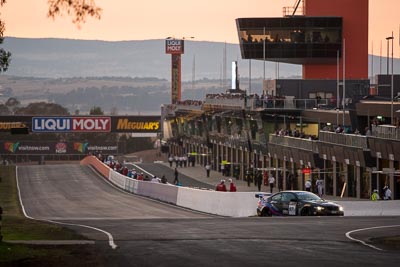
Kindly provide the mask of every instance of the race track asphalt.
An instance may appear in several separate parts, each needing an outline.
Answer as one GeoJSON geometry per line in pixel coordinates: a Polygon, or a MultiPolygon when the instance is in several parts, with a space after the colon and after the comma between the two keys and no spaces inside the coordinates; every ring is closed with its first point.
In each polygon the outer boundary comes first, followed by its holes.
{"type": "Polygon", "coordinates": [[[69,165],[43,165],[18,167],[18,181],[21,193],[21,199],[27,215],[37,219],[51,220],[63,223],[94,241],[107,258],[106,266],[299,266],[396,266],[400,260],[400,252],[390,246],[375,243],[373,248],[362,244],[358,240],[369,243],[372,238],[387,236],[400,236],[400,216],[372,217],[316,217],[228,218],[199,213],[122,192],[109,184],[90,168],[71,164],[69,165]],[[109,237],[104,232],[110,234],[119,249],[114,249],[110,246],[109,237]],[[346,233],[357,229],[361,230],[351,234],[352,240],[346,237],[346,233]]]}

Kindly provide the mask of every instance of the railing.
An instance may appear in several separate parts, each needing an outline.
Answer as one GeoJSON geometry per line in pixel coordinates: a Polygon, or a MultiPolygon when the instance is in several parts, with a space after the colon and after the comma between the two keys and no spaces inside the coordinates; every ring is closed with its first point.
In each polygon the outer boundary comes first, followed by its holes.
{"type": "MultiPolygon", "coordinates": [[[[203,101],[205,105],[209,105],[223,107],[242,109],[246,108],[251,110],[256,109],[283,109],[291,110],[320,109],[326,109],[331,108],[329,99],[294,99],[294,97],[288,96],[283,99],[278,98],[264,99],[254,97],[250,96],[233,98],[225,97],[207,98],[203,101]]],[[[177,106],[178,109],[189,109],[193,107],[193,109],[200,109],[200,106],[177,106]]]]}
{"type": "Polygon", "coordinates": [[[372,136],[380,138],[389,139],[400,140],[400,129],[395,126],[389,125],[372,125],[372,136]]]}
{"type": "Polygon", "coordinates": [[[358,148],[362,148],[364,150],[368,150],[369,148],[368,147],[367,136],[358,135],[352,134],[348,134],[338,133],[326,131],[320,131],[319,134],[319,140],[320,142],[324,142],[341,145],[345,146],[349,146],[358,148]]]}
{"type": "Polygon", "coordinates": [[[205,105],[221,106],[230,107],[234,107],[242,109],[246,108],[245,107],[245,99],[243,98],[226,98],[220,97],[222,98],[206,98],[204,102],[205,105]]]}
{"type": "Polygon", "coordinates": [[[217,143],[227,144],[231,142],[230,141],[229,136],[223,134],[215,133],[209,133],[209,138],[211,142],[213,141],[217,143]]]}
{"type": "Polygon", "coordinates": [[[300,149],[308,151],[312,151],[314,153],[319,153],[318,149],[317,142],[316,140],[311,140],[302,138],[298,138],[289,136],[279,136],[275,134],[270,134],[269,143],[288,147],[300,149]]]}
{"type": "Polygon", "coordinates": [[[202,109],[202,105],[198,105],[182,104],[177,104],[175,110],[175,111],[178,110],[192,110],[190,111],[196,110],[201,111],[202,109]]]}
{"type": "Polygon", "coordinates": [[[304,2],[301,0],[300,3],[297,3],[297,1],[293,7],[283,7],[282,12],[283,10],[283,17],[290,16],[292,16],[294,12],[294,15],[298,15],[303,16],[304,14],[304,2]],[[298,6],[295,5],[299,4],[298,5],[298,6]]]}
{"type": "Polygon", "coordinates": [[[268,109],[297,109],[301,110],[318,108],[316,109],[324,109],[329,108],[329,104],[328,99],[296,99],[287,97],[284,99],[251,99],[247,102],[247,106],[252,109],[259,109],[257,108],[268,109]]]}

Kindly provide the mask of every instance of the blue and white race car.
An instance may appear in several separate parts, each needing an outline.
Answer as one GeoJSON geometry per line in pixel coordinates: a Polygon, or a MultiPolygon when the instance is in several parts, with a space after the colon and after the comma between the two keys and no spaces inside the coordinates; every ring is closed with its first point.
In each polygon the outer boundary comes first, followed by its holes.
{"type": "Polygon", "coordinates": [[[259,198],[257,209],[257,216],[270,216],[275,215],[280,216],[284,215],[297,216],[328,215],[343,216],[344,212],[343,207],[333,202],[327,201],[312,193],[307,191],[282,191],[268,196],[265,194],[255,194],[256,198],[259,198]]]}

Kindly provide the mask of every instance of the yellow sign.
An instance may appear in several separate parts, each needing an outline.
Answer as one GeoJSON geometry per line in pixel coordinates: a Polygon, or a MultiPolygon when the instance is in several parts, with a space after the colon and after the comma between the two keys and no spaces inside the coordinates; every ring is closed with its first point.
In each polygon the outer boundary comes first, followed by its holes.
{"type": "Polygon", "coordinates": [[[158,131],[160,126],[160,123],[157,121],[144,122],[130,121],[127,119],[119,119],[117,125],[117,130],[135,130],[150,131],[155,132],[153,131],[158,131]]]}
{"type": "Polygon", "coordinates": [[[19,122],[0,122],[0,130],[11,130],[13,128],[24,128],[26,127],[25,123],[19,122]]]}

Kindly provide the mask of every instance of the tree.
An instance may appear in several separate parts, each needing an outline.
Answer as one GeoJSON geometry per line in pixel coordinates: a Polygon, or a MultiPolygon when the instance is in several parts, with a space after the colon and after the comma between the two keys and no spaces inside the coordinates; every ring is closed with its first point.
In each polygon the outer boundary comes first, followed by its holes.
{"type": "Polygon", "coordinates": [[[49,6],[48,16],[54,19],[56,16],[61,15],[65,12],[69,15],[74,15],[73,22],[78,26],[86,21],[86,17],[91,16],[100,19],[101,12],[101,8],[97,7],[94,0],[48,0],[49,6]]]}
{"type": "Polygon", "coordinates": [[[104,113],[102,109],[100,108],[102,107],[100,107],[95,106],[91,108],[89,114],[92,115],[104,115],[104,113]]]}
{"type": "MultiPolygon", "coordinates": [[[[0,48],[0,73],[3,72],[4,72],[8,69],[11,59],[11,53],[7,51],[6,51],[2,48],[0,48]]],[[[5,30],[5,26],[4,22],[0,20],[0,44],[2,44],[4,40],[4,39],[3,35],[5,30]]],[[[5,2],[5,0],[0,0],[0,6],[2,6],[5,2]]]]}
{"type": "Polygon", "coordinates": [[[28,106],[15,109],[15,113],[13,114],[20,115],[51,115],[55,116],[59,115],[60,116],[69,115],[69,114],[68,110],[64,107],[60,105],[54,103],[38,102],[36,103],[30,103],[28,106]]]}
{"type": "Polygon", "coordinates": [[[17,99],[13,97],[10,98],[6,101],[4,105],[5,105],[10,112],[11,113],[13,113],[20,105],[20,101],[17,99]]]}
{"type": "MultiPolygon", "coordinates": [[[[101,12],[101,8],[97,7],[94,0],[48,0],[49,8],[47,16],[54,19],[57,16],[61,16],[65,12],[69,15],[73,16],[72,22],[79,27],[83,23],[85,23],[87,15],[95,18],[100,19],[101,12]]],[[[0,47],[0,73],[7,71],[8,68],[11,61],[11,53],[0,47]]],[[[0,18],[0,46],[4,40],[5,24],[0,18]]],[[[6,0],[0,0],[0,7],[6,3],[6,0]]]]}

